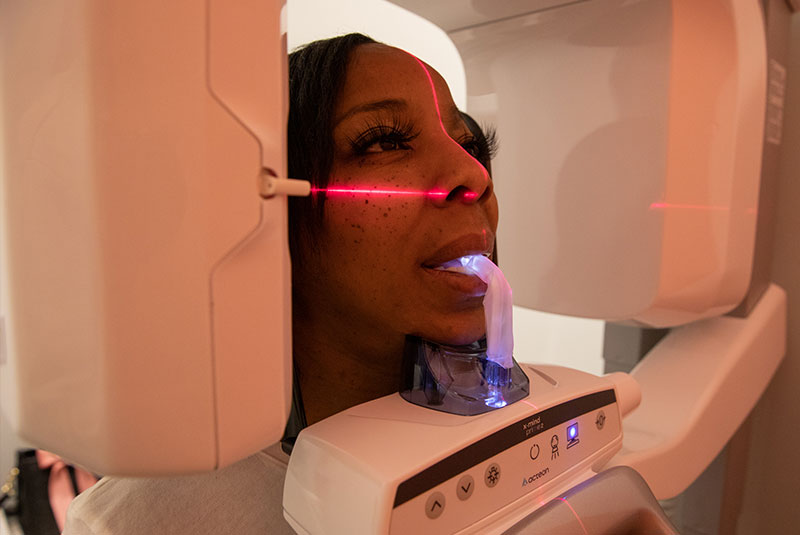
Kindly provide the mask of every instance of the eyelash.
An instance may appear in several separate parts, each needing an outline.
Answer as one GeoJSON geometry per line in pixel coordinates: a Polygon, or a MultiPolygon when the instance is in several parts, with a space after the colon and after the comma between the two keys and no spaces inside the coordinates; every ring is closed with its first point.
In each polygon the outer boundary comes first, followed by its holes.
{"type": "Polygon", "coordinates": [[[377,143],[388,142],[396,145],[397,149],[405,150],[409,149],[409,145],[420,133],[414,130],[413,125],[409,122],[394,120],[387,124],[367,123],[362,132],[355,138],[348,139],[356,155],[362,155],[372,151],[368,150],[377,143]]]}
{"type": "Polygon", "coordinates": [[[470,133],[460,138],[458,142],[467,152],[480,162],[485,164],[492,160],[496,154],[498,149],[498,143],[496,131],[495,127],[483,127],[484,133],[484,138],[477,137],[470,133]]]}
{"type": "MultiPolygon", "coordinates": [[[[350,138],[349,141],[355,154],[362,155],[372,152],[379,153],[384,151],[369,151],[375,144],[385,142],[392,143],[396,148],[390,150],[408,150],[411,142],[419,135],[419,131],[415,131],[411,122],[395,120],[388,124],[370,123],[366,124],[361,134],[354,138],[350,138]]],[[[470,133],[461,137],[457,141],[467,152],[479,161],[485,164],[492,160],[497,152],[498,146],[496,131],[494,127],[484,128],[485,134],[483,138],[477,137],[470,133]]]]}

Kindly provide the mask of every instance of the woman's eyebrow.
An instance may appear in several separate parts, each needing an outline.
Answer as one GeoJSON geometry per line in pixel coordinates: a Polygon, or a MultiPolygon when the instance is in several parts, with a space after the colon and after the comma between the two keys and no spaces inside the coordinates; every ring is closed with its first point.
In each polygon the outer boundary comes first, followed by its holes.
{"type": "Polygon", "coordinates": [[[382,100],[369,102],[357,105],[351,108],[334,121],[334,127],[344,120],[356,114],[369,112],[389,110],[390,111],[396,111],[405,110],[408,106],[407,102],[402,99],[386,99],[382,100]]]}

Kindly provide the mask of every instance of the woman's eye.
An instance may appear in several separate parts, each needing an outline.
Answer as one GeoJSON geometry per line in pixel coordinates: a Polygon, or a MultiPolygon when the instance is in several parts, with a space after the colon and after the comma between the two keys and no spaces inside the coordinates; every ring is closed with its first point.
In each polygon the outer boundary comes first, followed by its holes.
{"type": "Polygon", "coordinates": [[[410,143],[413,139],[413,136],[409,136],[398,133],[390,133],[381,135],[371,140],[370,139],[362,140],[361,143],[355,143],[354,147],[357,153],[362,153],[373,154],[410,149],[410,143]]]}
{"type": "Polygon", "coordinates": [[[366,148],[366,152],[374,153],[397,150],[401,148],[401,144],[397,139],[392,139],[384,138],[376,141],[366,148]]]}
{"type": "Polygon", "coordinates": [[[466,142],[461,143],[462,148],[469,154],[474,158],[478,159],[482,152],[480,144],[475,140],[471,140],[466,142]]]}
{"type": "Polygon", "coordinates": [[[399,123],[388,125],[374,125],[369,127],[358,136],[350,141],[354,151],[357,154],[373,154],[411,149],[411,143],[417,136],[419,132],[414,130],[412,124],[399,123]]]}

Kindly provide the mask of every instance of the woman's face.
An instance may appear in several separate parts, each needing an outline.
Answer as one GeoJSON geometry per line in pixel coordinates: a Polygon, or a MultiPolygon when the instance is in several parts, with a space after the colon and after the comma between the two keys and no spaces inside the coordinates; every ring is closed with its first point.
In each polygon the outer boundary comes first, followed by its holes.
{"type": "Polygon", "coordinates": [[[311,308],[368,337],[412,334],[443,343],[462,344],[481,338],[485,329],[482,302],[486,287],[477,277],[434,269],[446,262],[468,254],[490,254],[493,248],[498,217],[497,201],[487,171],[473,157],[475,139],[461,119],[444,80],[437,73],[406,52],[382,45],[372,44],[356,47],[351,56],[344,86],[335,108],[333,132],[335,152],[317,255],[305,255],[311,260],[301,267],[303,292],[311,308]]]}

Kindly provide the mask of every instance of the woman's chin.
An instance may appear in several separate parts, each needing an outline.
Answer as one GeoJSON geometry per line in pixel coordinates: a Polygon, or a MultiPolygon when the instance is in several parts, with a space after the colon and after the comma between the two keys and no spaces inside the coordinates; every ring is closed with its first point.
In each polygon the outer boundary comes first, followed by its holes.
{"type": "Polygon", "coordinates": [[[419,334],[421,337],[440,344],[458,346],[463,345],[467,345],[479,340],[485,336],[485,326],[482,321],[479,325],[446,325],[439,329],[431,329],[419,334]]]}

